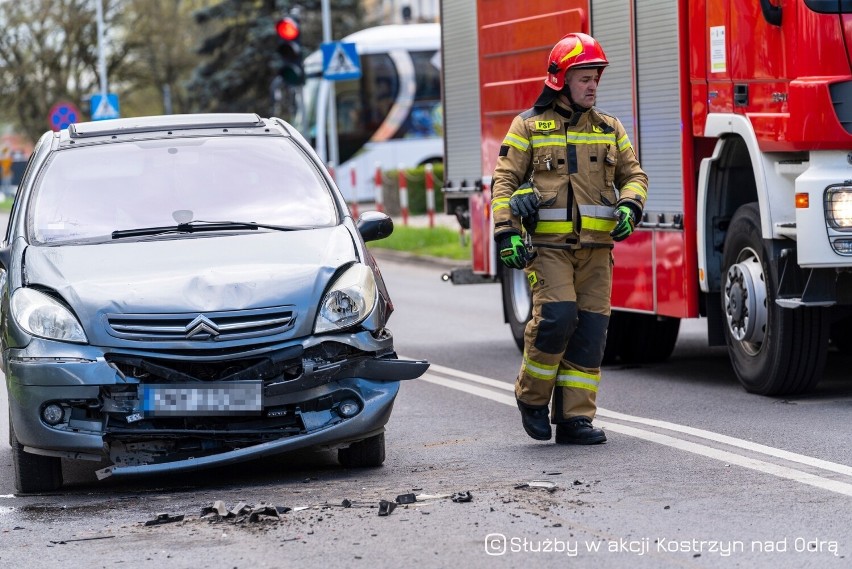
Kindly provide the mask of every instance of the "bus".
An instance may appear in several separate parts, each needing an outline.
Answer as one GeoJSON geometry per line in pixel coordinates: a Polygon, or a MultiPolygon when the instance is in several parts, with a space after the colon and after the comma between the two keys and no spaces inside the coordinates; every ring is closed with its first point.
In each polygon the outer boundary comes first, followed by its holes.
{"type": "MultiPolygon", "coordinates": [[[[409,24],[376,26],[353,33],[340,41],[354,43],[359,56],[362,75],[359,79],[335,81],[339,164],[335,168],[340,187],[348,201],[371,201],[375,199],[375,173],[377,165],[383,170],[395,169],[400,165],[407,168],[442,161],[443,149],[440,68],[440,24],[409,24]],[[354,167],[356,183],[354,193],[350,177],[354,167]]],[[[322,158],[328,162],[326,148],[327,114],[330,82],[322,79],[322,52],[317,51],[305,58],[306,83],[303,90],[301,111],[295,120],[296,126],[317,150],[322,158]]]]}

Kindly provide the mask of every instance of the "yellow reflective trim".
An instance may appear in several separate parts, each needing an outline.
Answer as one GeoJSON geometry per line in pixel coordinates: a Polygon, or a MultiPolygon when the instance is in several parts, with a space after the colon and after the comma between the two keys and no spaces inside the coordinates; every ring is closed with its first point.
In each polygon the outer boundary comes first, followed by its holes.
{"type": "Polygon", "coordinates": [[[644,198],[647,198],[647,192],[642,186],[642,185],[636,182],[629,182],[622,188],[622,192],[626,190],[631,190],[638,194],[644,198]]]}
{"type": "Polygon", "coordinates": [[[554,120],[548,120],[546,121],[535,121],[535,129],[540,131],[544,131],[553,130],[556,128],[556,124],[554,120]]]}
{"type": "Polygon", "coordinates": [[[533,270],[527,275],[528,283],[529,281],[529,286],[532,287],[538,282],[536,274],[533,270]]]}
{"type": "Polygon", "coordinates": [[[590,133],[568,132],[566,136],[568,144],[615,144],[615,135],[611,133],[607,134],[601,133],[590,133]]]}
{"type": "Polygon", "coordinates": [[[557,375],[559,363],[550,365],[534,361],[530,359],[524,353],[521,372],[537,379],[545,380],[549,381],[554,379],[557,375]]]}
{"type": "Polygon", "coordinates": [[[616,225],[616,221],[612,220],[608,220],[590,217],[581,216],[582,224],[582,228],[594,231],[603,231],[608,232],[613,230],[616,225]]]}
{"type": "Polygon", "coordinates": [[[600,374],[592,374],[583,372],[576,370],[567,370],[563,369],[557,376],[556,385],[562,387],[572,387],[584,389],[595,392],[597,392],[600,378],[600,374]]]}
{"type": "Polygon", "coordinates": [[[627,134],[626,134],[618,140],[617,143],[618,150],[621,151],[632,147],[627,134]]]}
{"type": "Polygon", "coordinates": [[[508,133],[504,139],[503,143],[514,147],[520,150],[525,151],[529,148],[529,141],[526,139],[512,133],[508,133]]]}
{"type": "Polygon", "coordinates": [[[573,233],[573,222],[569,221],[540,221],[536,226],[535,233],[540,234],[554,234],[573,233]]]}
{"type": "Polygon", "coordinates": [[[594,392],[598,391],[597,385],[588,384],[583,382],[578,381],[558,380],[556,383],[557,386],[562,387],[570,387],[588,390],[594,392]]]}
{"type": "Polygon", "coordinates": [[[491,204],[491,209],[493,213],[502,209],[509,209],[509,198],[494,198],[491,204]]]}
{"type": "Polygon", "coordinates": [[[531,140],[533,148],[551,146],[563,146],[567,143],[565,137],[561,135],[556,136],[550,135],[552,136],[532,135],[531,140]]]}

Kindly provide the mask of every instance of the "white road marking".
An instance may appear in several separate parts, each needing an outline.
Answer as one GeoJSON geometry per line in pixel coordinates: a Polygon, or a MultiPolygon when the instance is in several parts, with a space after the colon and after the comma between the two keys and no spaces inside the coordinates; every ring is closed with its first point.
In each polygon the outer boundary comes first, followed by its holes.
{"type": "MultiPolygon", "coordinates": [[[[747,468],[852,497],[852,484],[760,460],[656,432],[608,421],[597,421],[600,426],[612,431],[747,468]]],[[[750,451],[852,477],[852,467],[815,458],[704,430],[668,422],[623,414],[598,408],[598,416],[642,424],[705,439],[750,451]]],[[[511,393],[506,394],[428,373],[420,378],[434,384],[461,391],[514,407],[516,406],[512,384],[434,364],[430,364],[430,371],[469,381],[511,393]]]]}

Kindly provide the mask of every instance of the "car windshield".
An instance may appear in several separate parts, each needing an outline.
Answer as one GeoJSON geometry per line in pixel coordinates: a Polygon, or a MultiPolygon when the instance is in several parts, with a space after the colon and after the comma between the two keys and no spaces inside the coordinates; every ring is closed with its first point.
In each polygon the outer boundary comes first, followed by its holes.
{"type": "Polygon", "coordinates": [[[56,152],[41,174],[30,209],[29,225],[32,241],[43,244],[110,240],[114,231],[175,225],[187,221],[221,221],[252,222],[295,229],[333,226],[339,221],[329,188],[309,159],[290,138],[234,135],[230,136],[125,142],[81,147],[56,152]]]}

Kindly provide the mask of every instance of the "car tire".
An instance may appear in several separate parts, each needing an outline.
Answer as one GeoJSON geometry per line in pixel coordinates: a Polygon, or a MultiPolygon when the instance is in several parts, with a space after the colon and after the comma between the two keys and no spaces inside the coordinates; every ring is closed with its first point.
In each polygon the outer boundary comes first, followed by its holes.
{"type": "Polygon", "coordinates": [[[384,463],[386,457],[384,432],[355,443],[352,443],[349,447],[338,449],[338,460],[342,466],[351,468],[378,467],[384,463]]]}
{"type": "Polygon", "coordinates": [[[23,494],[49,492],[56,490],[62,486],[61,458],[32,454],[24,451],[23,445],[18,442],[10,419],[10,438],[12,449],[16,491],[23,494]]]}

